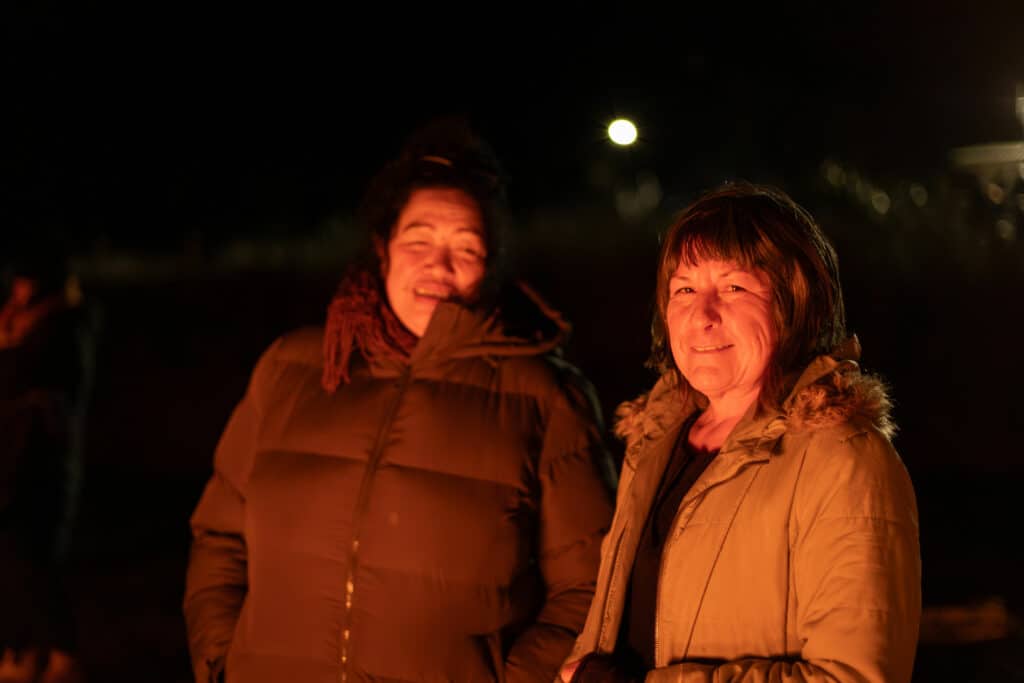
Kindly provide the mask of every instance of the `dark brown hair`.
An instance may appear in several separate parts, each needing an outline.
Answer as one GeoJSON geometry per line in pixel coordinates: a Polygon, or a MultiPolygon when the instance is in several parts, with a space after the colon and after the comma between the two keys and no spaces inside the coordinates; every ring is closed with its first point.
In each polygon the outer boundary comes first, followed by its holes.
{"type": "Polygon", "coordinates": [[[760,270],[768,276],[772,291],[773,316],[778,342],[761,395],[761,405],[777,405],[783,397],[785,376],[799,369],[815,356],[832,350],[846,338],[845,312],[835,250],[810,214],[778,188],[734,181],[704,194],[683,210],[670,226],[662,243],[658,263],[650,365],[662,372],[679,372],[672,357],[666,320],[669,280],[681,262],[693,265],[704,259],[732,260],[745,268],[760,270]]]}

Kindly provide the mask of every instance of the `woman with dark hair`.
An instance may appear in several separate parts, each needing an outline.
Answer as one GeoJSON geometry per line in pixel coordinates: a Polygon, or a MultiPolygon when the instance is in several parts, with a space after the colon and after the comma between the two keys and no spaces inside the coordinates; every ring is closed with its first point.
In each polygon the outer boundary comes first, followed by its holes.
{"type": "Polygon", "coordinates": [[[371,237],[367,257],[345,275],[328,310],[326,329],[305,329],[283,336],[265,352],[217,447],[213,475],[192,517],[193,540],[184,605],[196,681],[260,682],[417,681],[551,681],[582,625],[592,595],[601,540],[611,518],[610,468],[591,386],[558,355],[569,325],[533,292],[500,278],[504,200],[500,170],[485,145],[462,126],[442,121],[419,132],[371,184],[361,213],[371,237]]]}
{"type": "Polygon", "coordinates": [[[614,520],[604,544],[596,594],[584,629],[560,676],[565,681],[723,682],[728,681],[864,681],[892,683],[910,681],[920,614],[920,564],[915,496],[906,471],[890,441],[894,432],[885,386],[858,368],[858,340],[846,337],[844,308],[835,252],[810,215],[779,190],[732,183],[697,199],[671,226],[660,251],[653,330],[653,360],[662,375],[650,393],[620,407],[616,431],[627,443],[614,520]]]}

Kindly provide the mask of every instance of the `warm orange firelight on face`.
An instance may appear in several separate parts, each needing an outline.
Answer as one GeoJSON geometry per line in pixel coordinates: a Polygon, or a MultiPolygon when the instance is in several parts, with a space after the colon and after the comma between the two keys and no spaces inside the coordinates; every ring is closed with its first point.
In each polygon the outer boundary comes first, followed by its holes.
{"type": "Polygon", "coordinates": [[[482,217],[477,203],[465,192],[452,188],[427,188],[414,191],[400,214],[389,243],[385,286],[390,306],[404,326],[417,336],[423,335],[438,303],[448,299],[472,301],[484,276],[487,256],[482,217]]]}

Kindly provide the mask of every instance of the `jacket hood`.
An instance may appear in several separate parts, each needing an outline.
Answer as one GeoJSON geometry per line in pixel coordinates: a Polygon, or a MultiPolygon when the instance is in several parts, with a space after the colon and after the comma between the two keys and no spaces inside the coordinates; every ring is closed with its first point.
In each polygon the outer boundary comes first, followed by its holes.
{"type": "Polygon", "coordinates": [[[565,343],[569,337],[571,326],[560,313],[553,308],[525,283],[518,282],[503,289],[491,304],[479,306],[468,306],[455,302],[443,302],[438,305],[428,326],[412,353],[411,360],[439,357],[461,358],[480,356],[502,357],[539,355],[553,351],[565,343]]]}
{"type": "MultiPolygon", "coordinates": [[[[736,428],[731,441],[760,442],[766,439],[776,439],[786,432],[811,431],[856,421],[867,421],[889,438],[895,434],[896,428],[890,417],[891,405],[886,385],[877,377],[861,372],[859,365],[860,349],[859,341],[853,336],[830,354],[817,357],[797,376],[788,395],[778,411],[761,411],[755,404],[748,415],[736,428]]],[[[627,443],[627,453],[636,451],[643,442],[659,438],[694,410],[707,406],[707,399],[687,385],[680,383],[676,372],[664,373],[650,391],[633,400],[622,403],[616,410],[615,433],[627,443]]]]}

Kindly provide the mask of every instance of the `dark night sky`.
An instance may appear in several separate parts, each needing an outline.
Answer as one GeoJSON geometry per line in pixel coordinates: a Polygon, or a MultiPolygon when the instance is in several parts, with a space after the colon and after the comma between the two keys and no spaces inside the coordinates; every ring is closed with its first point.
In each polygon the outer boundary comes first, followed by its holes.
{"type": "Polygon", "coordinates": [[[532,3],[467,5],[465,10],[404,9],[387,3],[347,4],[330,12],[294,9],[241,10],[96,3],[73,9],[39,3],[6,21],[6,108],[15,118],[6,131],[7,225],[62,225],[82,246],[101,233],[120,245],[174,246],[190,231],[223,236],[283,224],[300,231],[352,206],[370,172],[395,151],[411,128],[432,114],[466,111],[493,142],[512,175],[513,199],[522,205],[559,203],[583,193],[588,162],[608,152],[602,128],[614,114],[631,115],[641,127],[642,144],[631,153],[672,182],[701,182],[705,173],[740,174],[814,166],[829,154],[887,173],[922,173],[941,166],[949,146],[1020,136],[1012,115],[1014,84],[1024,81],[1024,3],[846,3],[840,11],[809,2],[756,10],[726,4],[664,9],[655,4],[532,3]]]}

